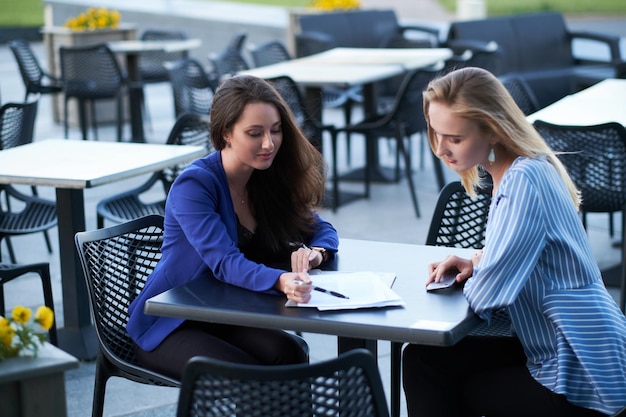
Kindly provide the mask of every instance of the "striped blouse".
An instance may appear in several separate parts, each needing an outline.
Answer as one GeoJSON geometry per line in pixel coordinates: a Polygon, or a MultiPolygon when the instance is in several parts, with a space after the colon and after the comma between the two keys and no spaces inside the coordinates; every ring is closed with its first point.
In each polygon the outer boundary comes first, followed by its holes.
{"type": "Polygon", "coordinates": [[[572,404],[611,414],[626,406],[626,319],[604,286],[584,229],[567,191],[554,167],[543,158],[518,158],[504,175],[491,204],[483,256],[464,288],[464,293],[474,311],[488,322],[494,309],[506,307],[528,358],[527,367],[536,380],[554,392],[565,395],[572,404]]]}

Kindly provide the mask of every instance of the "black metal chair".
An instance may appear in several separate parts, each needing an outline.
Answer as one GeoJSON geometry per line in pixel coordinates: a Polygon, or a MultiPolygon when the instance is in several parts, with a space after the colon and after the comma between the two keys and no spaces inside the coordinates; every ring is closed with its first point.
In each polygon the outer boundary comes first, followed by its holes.
{"type": "MultiPolygon", "coordinates": [[[[187,58],[188,56],[188,51],[173,52],[159,51],[150,51],[139,54],[138,66],[142,85],[169,82],[169,76],[166,68],[164,64],[167,62],[171,62],[187,58]]],[[[186,33],[181,30],[147,29],[141,35],[140,40],[146,41],[186,40],[188,38],[186,33]]],[[[145,104],[145,92],[143,87],[141,91],[142,108],[147,119],[150,120],[149,113],[145,104]]]]}
{"type": "MultiPolygon", "coordinates": [[[[166,198],[172,184],[185,166],[181,165],[169,168],[155,173],[143,184],[131,190],[105,198],[97,204],[97,228],[103,228],[105,219],[115,222],[121,223],[151,214],[164,215],[166,198]],[[150,201],[142,196],[160,183],[162,187],[165,197],[156,201],[150,201]]],[[[208,117],[191,113],[187,113],[178,118],[170,133],[166,143],[170,145],[188,145],[205,146],[208,153],[212,148],[210,137],[210,129],[208,117]]]]}
{"type": "Polygon", "coordinates": [[[24,101],[27,101],[31,94],[54,94],[61,93],[63,90],[61,79],[52,75],[43,69],[33,51],[29,42],[23,39],[17,39],[9,42],[9,46],[16,59],[22,79],[26,89],[24,101]]]}
{"type": "Polygon", "coordinates": [[[201,64],[196,59],[188,58],[167,64],[166,66],[171,83],[174,101],[175,110],[175,114],[177,118],[186,113],[193,113],[203,115],[209,115],[213,97],[217,87],[217,80],[209,75],[201,64]]]}
{"type": "MultiPolygon", "coordinates": [[[[426,128],[426,124],[423,114],[422,92],[428,83],[438,72],[427,69],[411,70],[406,76],[397,93],[394,103],[388,112],[367,118],[356,124],[336,128],[332,135],[332,157],[333,199],[338,198],[339,188],[339,178],[337,158],[337,138],[339,133],[356,133],[364,135],[366,139],[376,141],[380,138],[392,138],[396,140],[398,153],[396,159],[395,177],[399,179],[400,164],[398,159],[402,154],[405,169],[405,173],[411,195],[416,217],[420,216],[416,192],[414,188],[410,155],[405,146],[404,140],[409,138],[416,133],[422,133],[426,128]]],[[[365,177],[365,197],[369,199],[370,179],[369,171],[372,157],[366,150],[365,177]]],[[[433,153],[433,160],[440,188],[444,185],[443,172],[439,160],[433,153]]]]}
{"type": "Polygon", "coordinates": [[[115,376],[145,384],[176,387],[181,386],[178,381],[146,369],[138,365],[132,340],[126,332],[126,327],[128,320],[128,307],[143,288],[146,280],[161,257],[160,249],[162,244],[163,224],[163,216],[152,215],[108,228],[77,233],[75,239],[76,246],[82,266],[89,296],[91,313],[95,328],[99,347],[97,356],[93,400],[92,416],[102,416],[107,382],[110,377],[115,376]]]}
{"type": "Polygon", "coordinates": [[[123,114],[123,98],[126,82],[126,76],[122,71],[115,56],[105,43],[96,45],[75,47],[59,47],[61,68],[64,90],[64,118],[65,138],[69,136],[68,103],[72,97],[78,100],[79,121],[83,139],[87,140],[87,103],[91,108],[90,116],[95,139],[97,139],[97,123],[95,101],[106,99],[115,99],[117,103],[117,140],[122,141],[123,114]]]}
{"type": "MultiPolygon", "coordinates": [[[[587,228],[587,213],[608,213],[610,236],[614,235],[613,213],[622,211],[622,224],[624,226],[626,218],[626,129],[623,125],[614,122],[596,125],[580,126],[568,126],[552,124],[538,119],[533,124],[547,143],[556,153],[567,169],[570,176],[581,192],[582,196],[582,202],[580,210],[584,227],[587,228]]],[[[620,307],[624,312],[626,305],[626,267],[622,266],[620,307]]],[[[622,244],[626,241],[626,229],[622,226],[622,244]]],[[[622,265],[626,259],[622,250],[622,265]]]]}
{"type": "Polygon", "coordinates": [[[534,94],[524,79],[515,76],[507,75],[500,78],[503,84],[511,95],[518,106],[526,116],[539,110],[539,104],[534,94]]]}
{"type": "Polygon", "coordinates": [[[185,367],[178,405],[177,417],[210,416],[282,417],[323,416],[362,417],[388,417],[385,395],[376,361],[370,352],[363,349],[356,349],[340,355],[336,358],[316,363],[280,366],[260,366],[236,364],[203,357],[192,358],[185,367]]]}
{"type": "Polygon", "coordinates": [[[315,147],[322,152],[322,136],[324,131],[333,131],[334,125],[323,125],[317,122],[309,113],[307,109],[301,93],[296,83],[290,77],[285,76],[266,79],[273,85],[289,106],[304,134],[315,147]]]}
{"type": "MultiPolygon", "coordinates": [[[[16,263],[16,257],[9,236],[32,233],[39,231],[43,232],[48,252],[52,254],[52,245],[47,231],[56,225],[56,202],[37,198],[33,200],[10,185],[2,185],[0,189],[0,193],[4,193],[4,199],[6,206],[1,212],[2,219],[0,223],[0,235],[5,238],[11,261],[16,263]],[[11,208],[13,202],[18,207],[25,207],[18,212],[13,212],[11,208]]],[[[32,142],[38,104],[38,100],[25,103],[7,103],[0,108],[0,151],[32,142]]],[[[33,195],[37,197],[37,190],[34,185],[31,188],[33,195]]]]}
{"type": "Polygon", "coordinates": [[[224,77],[236,75],[238,72],[250,69],[250,65],[246,60],[240,50],[228,47],[221,51],[209,54],[208,59],[213,69],[219,79],[224,77]]]}
{"type": "MultiPolygon", "coordinates": [[[[326,87],[322,88],[322,106],[326,108],[342,108],[344,115],[344,121],[346,125],[351,124],[352,118],[353,105],[363,103],[363,98],[360,86],[350,87],[351,88],[326,87]]],[[[272,40],[253,47],[250,50],[254,65],[258,67],[274,64],[292,59],[291,55],[284,44],[280,41],[276,40],[272,40]]],[[[347,154],[348,162],[350,164],[350,141],[349,134],[347,138],[348,150],[347,154]]]]}
{"type": "MultiPolygon", "coordinates": [[[[41,281],[44,300],[44,305],[48,307],[54,312],[54,304],[49,267],[49,263],[19,264],[12,264],[0,263],[0,314],[6,314],[6,307],[4,293],[4,285],[20,277],[30,273],[38,274],[41,281]]],[[[48,332],[49,342],[57,347],[58,343],[56,321],[56,316],[52,326],[48,332]]]]}

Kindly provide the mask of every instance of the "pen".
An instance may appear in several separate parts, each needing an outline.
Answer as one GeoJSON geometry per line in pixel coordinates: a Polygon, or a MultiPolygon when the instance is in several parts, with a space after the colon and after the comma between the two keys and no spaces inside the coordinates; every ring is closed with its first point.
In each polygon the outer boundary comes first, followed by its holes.
{"type": "Polygon", "coordinates": [[[330,290],[310,284],[307,283],[300,280],[295,280],[295,283],[299,285],[306,285],[311,286],[313,290],[325,293],[331,295],[335,297],[346,299],[350,298],[338,292],[330,290]]]}

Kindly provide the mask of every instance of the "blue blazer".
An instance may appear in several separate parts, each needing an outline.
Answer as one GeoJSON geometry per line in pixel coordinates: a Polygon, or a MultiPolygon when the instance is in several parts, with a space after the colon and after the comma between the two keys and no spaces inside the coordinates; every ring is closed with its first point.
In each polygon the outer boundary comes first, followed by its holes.
{"type": "MultiPolygon", "coordinates": [[[[146,300],[167,290],[199,277],[214,279],[255,291],[275,292],[273,286],[284,270],[272,268],[246,259],[238,248],[237,221],[221,159],[221,152],[218,151],[195,161],[177,178],[168,195],[165,212],[164,237],[161,259],[148,279],[145,287],[129,307],[130,316],[127,330],[132,339],[144,350],[152,351],[173,331],[183,323],[183,319],[161,317],[144,314],[144,304],[146,300]]],[[[319,226],[308,245],[326,248],[333,256],[338,248],[338,236],[333,226],[317,216],[319,226]]]]}

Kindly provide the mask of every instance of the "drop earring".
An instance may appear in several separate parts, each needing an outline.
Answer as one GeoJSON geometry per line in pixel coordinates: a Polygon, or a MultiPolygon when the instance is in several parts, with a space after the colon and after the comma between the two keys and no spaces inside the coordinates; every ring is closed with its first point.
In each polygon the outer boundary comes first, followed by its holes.
{"type": "Polygon", "coordinates": [[[495,161],[495,154],[493,146],[490,150],[488,157],[488,159],[489,165],[493,165],[495,161]]]}

